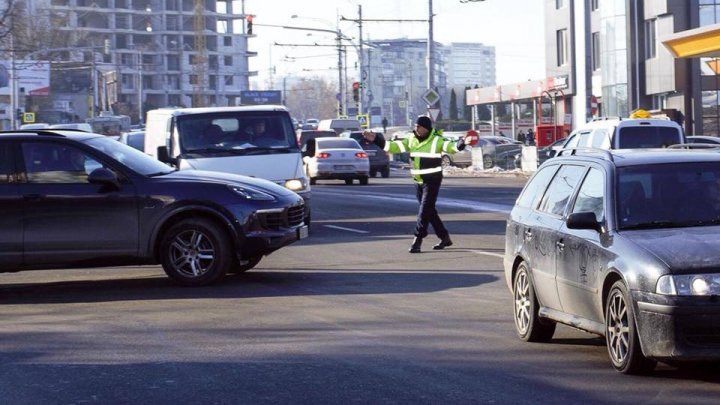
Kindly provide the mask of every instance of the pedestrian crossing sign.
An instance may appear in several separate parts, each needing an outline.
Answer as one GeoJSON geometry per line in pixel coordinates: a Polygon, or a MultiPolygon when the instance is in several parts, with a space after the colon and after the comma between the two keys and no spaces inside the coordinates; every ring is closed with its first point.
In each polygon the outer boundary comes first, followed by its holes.
{"type": "Polygon", "coordinates": [[[22,114],[22,119],[23,123],[35,123],[35,113],[33,112],[26,112],[22,114]]]}
{"type": "Polygon", "coordinates": [[[368,114],[364,114],[362,115],[357,115],[356,118],[358,121],[360,125],[360,127],[364,128],[368,128],[369,126],[369,116],[368,114]]]}

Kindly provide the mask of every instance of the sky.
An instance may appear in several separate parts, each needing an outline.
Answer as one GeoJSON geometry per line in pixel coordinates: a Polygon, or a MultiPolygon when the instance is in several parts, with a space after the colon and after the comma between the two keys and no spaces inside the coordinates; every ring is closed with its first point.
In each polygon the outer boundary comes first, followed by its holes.
{"type": "MultiPolygon", "coordinates": [[[[259,55],[250,59],[250,70],[259,71],[253,88],[266,89],[269,81],[270,66],[275,66],[275,88],[279,78],[285,75],[337,77],[337,73],[328,68],[337,65],[337,53],[333,47],[297,47],[277,46],[273,43],[310,44],[334,44],[333,35],[317,32],[290,30],[262,25],[285,25],[334,30],[339,17],[358,19],[358,5],[362,5],[363,19],[428,19],[428,0],[245,0],[245,13],[254,15],[254,37],[249,40],[249,49],[259,55]]],[[[545,78],[543,15],[544,0],[490,0],[463,3],[459,0],[433,0],[434,41],[446,44],[453,42],[476,42],[495,46],[497,85],[545,78]]],[[[368,22],[363,24],[363,36],[366,41],[399,38],[428,38],[428,23],[368,22]]],[[[344,35],[357,39],[359,35],[357,23],[340,20],[339,27],[344,35]]],[[[348,58],[349,76],[353,75],[356,56],[353,51],[348,58]]]]}

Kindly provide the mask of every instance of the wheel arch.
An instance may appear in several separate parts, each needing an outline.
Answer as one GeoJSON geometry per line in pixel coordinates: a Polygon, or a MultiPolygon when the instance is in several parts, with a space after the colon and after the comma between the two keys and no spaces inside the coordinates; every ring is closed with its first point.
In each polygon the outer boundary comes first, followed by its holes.
{"type": "Polygon", "coordinates": [[[219,225],[227,235],[231,237],[233,246],[237,247],[237,243],[241,236],[224,215],[220,212],[209,207],[197,206],[187,206],[178,209],[168,214],[155,228],[150,239],[149,251],[155,261],[159,261],[159,250],[162,238],[166,231],[176,224],[184,220],[191,219],[206,219],[219,225]]]}
{"type": "Polygon", "coordinates": [[[624,285],[629,288],[627,283],[620,273],[615,269],[610,269],[607,273],[603,282],[602,289],[601,300],[602,298],[602,305],[603,317],[607,316],[606,315],[606,307],[608,295],[611,288],[617,281],[623,281],[624,285]]]}

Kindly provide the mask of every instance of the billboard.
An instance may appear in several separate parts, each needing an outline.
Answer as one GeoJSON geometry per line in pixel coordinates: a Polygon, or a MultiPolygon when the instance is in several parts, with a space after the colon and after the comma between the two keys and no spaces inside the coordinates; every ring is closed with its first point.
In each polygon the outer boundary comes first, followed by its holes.
{"type": "Polygon", "coordinates": [[[280,90],[270,90],[266,91],[240,91],[240,101],[242,105],[250,105],[273,104],[282,104],[282,95],[280,90]]]}
{"type": "MultiPolygon", "coordinates": [[[[25,94],[31,96],[45,96],[49,95],[50,85],[50,63],[47,61],[16,61],[15,65],[18,81],[17,88],[19,92],[24,90],[25,94]]],[[[10,75],[11,65],[11,61],[4,60],[0,62],[0,95],[9,96],[11,91],[10,75]]]]}

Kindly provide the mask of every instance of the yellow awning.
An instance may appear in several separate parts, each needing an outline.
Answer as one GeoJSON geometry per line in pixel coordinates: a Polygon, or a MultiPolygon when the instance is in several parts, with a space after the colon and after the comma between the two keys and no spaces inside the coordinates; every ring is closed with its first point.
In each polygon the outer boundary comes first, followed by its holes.
{"type": "Polygon", "coordinates": [[[668,49],[675,58],[720,57],[720,24],[713,25],[685,31],[680,32],[667,37],[662,40],[663,45],[668,49]]]}

